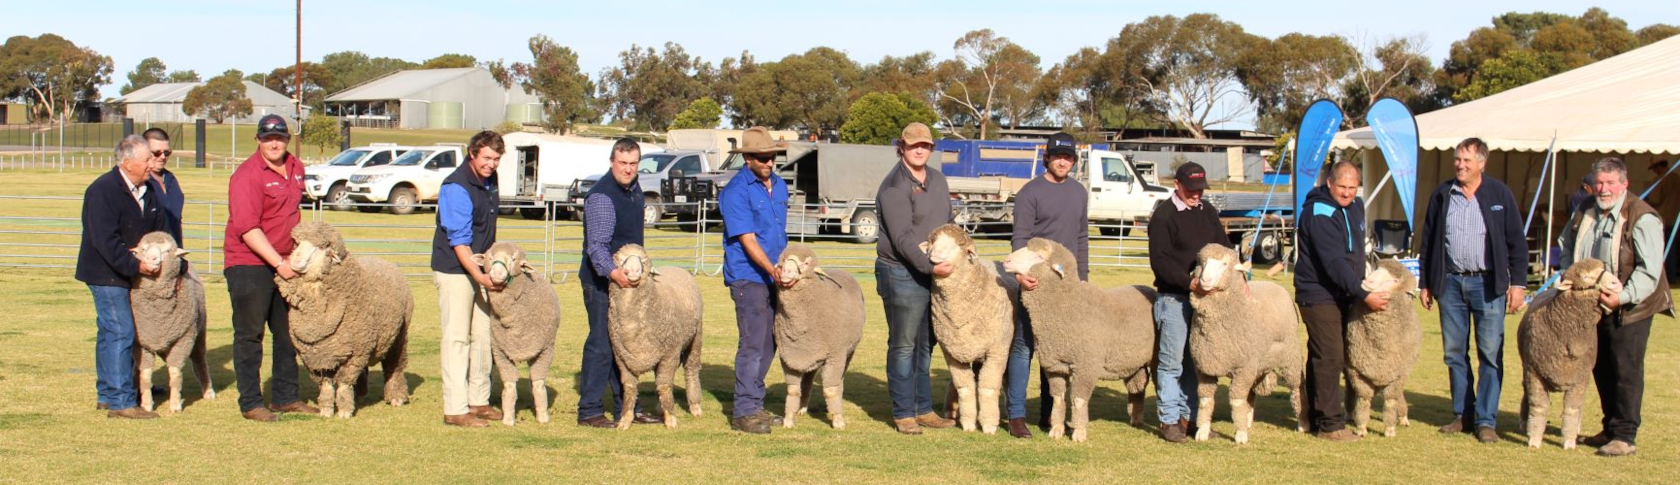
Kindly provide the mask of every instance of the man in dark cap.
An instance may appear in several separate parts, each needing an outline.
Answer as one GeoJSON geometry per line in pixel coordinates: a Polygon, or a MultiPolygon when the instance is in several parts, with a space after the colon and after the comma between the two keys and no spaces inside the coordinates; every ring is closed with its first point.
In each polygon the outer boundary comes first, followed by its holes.
{"type": "Polygon", "coordinates": [[[1158,339],[1156,376],[1160,435],[1168,442],[1183,443],[1191,433],[1190,420],[1195,416],[1197,401],[1191,398],[1198,384],[1195,368],[1188,352],[1188,334],[1193,316],[1189,303],[1190,293],[1207,294],[1190,275],[1196,264],[1196,254],[1208,244],[1230,245],[1216,208],[1201,199],[1208,186],[1206,170],[1198,163],[1190,162],[1179,166],[1175,174],[1176,188],[1170,198],[1157,204],[1148,222],[1148,252],[1158,298],[1153,309],[1158,339]]]}

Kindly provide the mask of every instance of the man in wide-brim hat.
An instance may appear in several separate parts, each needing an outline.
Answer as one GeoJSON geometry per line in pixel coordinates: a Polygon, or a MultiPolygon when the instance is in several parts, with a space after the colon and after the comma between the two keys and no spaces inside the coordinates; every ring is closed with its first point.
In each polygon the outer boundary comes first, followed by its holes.
{"type": "MultiPolygon", "coordinates": [[[[744,132],[739,146],[729,152],[742,155],[745,165],[720,191],[718,198],[724,225],[723,243],[725,248],[723,274],[735,306],[739,337],[735,363],[735,395],[730,423],[732,429],[753,434],[767,434],[782,419],[764,410],[763,401],[766,393],[765,378],[774,361],[775,343],[773,334],[775,290],[781,279],[775,262],[787,246],[786,221],[788,194],[785,182],[774,174],[775,158],[786,151],[787,143],[774,140],[765,127],[752,127],[744,132]]],[[[798,400],[800,396],[790,395],[787,399],[798,400]]]]}

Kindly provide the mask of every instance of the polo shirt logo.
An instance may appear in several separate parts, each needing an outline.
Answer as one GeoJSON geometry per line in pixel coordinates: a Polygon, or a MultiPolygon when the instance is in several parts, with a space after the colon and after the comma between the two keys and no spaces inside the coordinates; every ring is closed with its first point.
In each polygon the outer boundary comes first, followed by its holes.
{"type": "Polygon", "coordinates": [[[1501,205],[1495,205],[1491,207],[1491,211],[1499,211],[1503,210],[1504,207],[1501,205]]]}

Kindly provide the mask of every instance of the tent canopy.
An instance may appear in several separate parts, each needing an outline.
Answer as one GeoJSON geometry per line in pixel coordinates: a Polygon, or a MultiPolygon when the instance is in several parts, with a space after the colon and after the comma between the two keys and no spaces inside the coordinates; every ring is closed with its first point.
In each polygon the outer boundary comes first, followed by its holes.
{"type": "MultiPolygon", "coordinates": [[[[1623,54],[1474,101],[1416,116],[1423,150],[1451,150],[1466,137],[1480,137],[1495,151],[1546,151],[1555,134],[1558,151],[1616,153],[1680,154],[1680,36],[1675,36],[1623,54]]],[[[1377,147],[1368,127],[1338,133],[1331,147],[1341,149],[1377,147]]]]}

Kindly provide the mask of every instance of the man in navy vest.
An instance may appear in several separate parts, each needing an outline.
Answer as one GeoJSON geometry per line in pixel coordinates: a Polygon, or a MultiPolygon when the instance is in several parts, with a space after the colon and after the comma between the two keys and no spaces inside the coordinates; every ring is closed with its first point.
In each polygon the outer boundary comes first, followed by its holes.
{"type": "Polygon", "coordinates": [[[431,262],[439,303],[442,334],[440,350],[444,421],[447,425],[475,428],[487,427],[486,420],[500,420],[503,412],[489,405],[491,361],[491,319],[487,305],[487,291],[500,290],[501,282],[492,281],[472,259],[472,255],[484,253],[495,241],[499,200],[497,168],[506,147],[501,136],[493,131],[481,131],[472,137],[467,146],[467,161],[446,178],[440,188],[431,262]]]}
{"type": "MultiPolygon", "coordinates": [[[[578,425],[600,428],[616,428],[616,420],[605,416],[601,393],[604,387],[612,390],[615,409],[621,405],[623,392],[608,333],[608,284],[617,284],[621,289],[634,286],[612,260],[612,254],[627,244],[642,244],[644,199],[637,179],[641,150],[637,141],[623,137],[612,145],[609,173],[612,183],[596,183],[590,191],[585,202],[583,221],[584,227],[583,259],[579,272],[589,329],[582,353],[578,425]]],[[[637,412],[633,420],[637,424],[660,423],[661,419],[637,412]]]]}
{"type": "MultiPolygon", "coordinates": [[[[767,434],[780,418],[764,410],[765,377],[773,361],[776,348],[773,330],[774,285],[782,282],[776,263],[787,245],[786,224],[788,196],[786,183],[774,173],[775,157],[786,150],[785,143],[774,141],[765,127],[752,127],[743,133],[741,146],[729,153],[741,154],[745,160],[745,168],[739,171],[719,193],[719,203],[724,225],[724,278],[735,304],[739,338],[735,364],[735,393],[731,423],[731,429],[754,434],[767,434]]],[[[800,399],[790,394],[789,399],[800,399]]]]}

